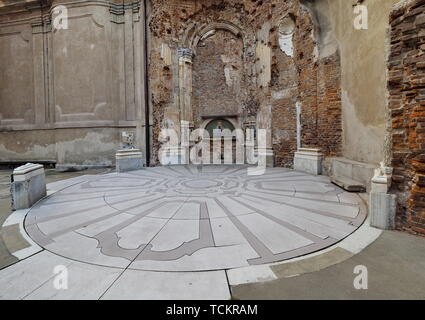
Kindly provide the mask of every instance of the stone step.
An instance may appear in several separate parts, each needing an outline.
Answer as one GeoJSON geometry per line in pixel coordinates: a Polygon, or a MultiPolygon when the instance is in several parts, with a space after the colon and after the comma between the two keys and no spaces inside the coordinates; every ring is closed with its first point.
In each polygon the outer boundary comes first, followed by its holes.
{"type": "Polygon", "coordinates": [[[332,176],[331,178],[331,182],[339,186],[345,190],[351,192],[366,192],[366,186],[360,182],[354,180],[347,177],[339,176],[332,176]]]}

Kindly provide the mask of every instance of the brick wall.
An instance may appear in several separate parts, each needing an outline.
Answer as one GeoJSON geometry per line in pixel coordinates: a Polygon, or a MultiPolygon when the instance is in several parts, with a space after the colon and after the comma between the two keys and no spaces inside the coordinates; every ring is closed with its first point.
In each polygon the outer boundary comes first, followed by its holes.
{"type": "Polygon", "coordinates": [[[317,130],[318,144],[321,148],[323,153],[327,156],[340,156],[342,149],[342,118],[341,89],[340,84],[341,74],[340,59],[339,52],[337,52],[332,55],[320,60],[318,66],[318,85],[317,92],[318,96],[317,125],[317,130]]]}
{"type": "Polygon", "coordinates": [[[294,39],[296,50],[296,61],[299,71],[298,79],[299,97],[302,107],[301,119],[302,131],[302,137],[301,142],[303,147],[319,147],[326,156],[340,156],[342,148],[342,119],[341,90],[340,86],[341,78],[341,65],[339,51],[326,57],[319,58],[317,50],[317,40],[313,37],[316,31],[310,16],[306,11],[300,8],[300,14],[297,31],[294,39]]]}
{"type": "Polygon", "coordinates": [[[393,192],[398,194],[397,227],[404,230],[425,234],[425,101],[425,0],[417,0],[415,1],[408,1],[403,5],[399,6],[391,13],[390,20],[391,27],[390,34],[390,52],[388,64],[389,72],[389,106],[391,118],[392,134],[392,164],[394,168],[393,185],[393,192]]]}
{"type": "MultiPolygon", "coordinates": [[[[323,58],[318,57],[318,44],[315,35],[319,30],[319,26],[315,26],[311,12],[297,0],[284,1],[278,0],[263,1],[257,0],[207,0],[203,1],[159,0],[152,3],[152,7],[149,27],[151,44],[150,61],[150,84],[154,116],[153,150],[152,155],[155,159],[160,143],[156,138],[161,126],[171,117],[164,114],[176,104],[176,80],[177,76],[175,62],[163,72],[164,64],[159,53],[162,43],[166,43],[173,51],[178,47],[192,25],[203,26],[215,21],[226,21],[238,27],[242,32],[241,39],[235,39],[227,32],[220,31],[200,43],[193,64],[193,111],[196,128],[201,122],[203,115],[240,114],[238,120],[241,127],[248,121],[255,120],[258,110],[271,104],[272,141],[276,166],[291,167],[297,146],[297,136],[296,105],[301,105],[302,147],[320,147],[327,156],[339,155],[342,141],[340,78],[341,69],[338,52],[323,58]],[[260,80],[263,76],[257,65],[259,58],[255,56],[257,48],[262,45],[270,48],[270,69],[271,77],[267,88],[260,80]],[[295,28],[293,32],[293,55],[289,54],[281,48],[281,29],[284,19],[292,18],[295,28]],[[230,75],[236,82],[230,86],[226,82],[224,71],[227,62],[232,68],[230,75]],[[239,61],[241,52],[243,61],[239,61]],[[234,39],[235,45],[230,44],[234,39]]],[[[176,110],[168,114],[177,114],[176,110]]]]}

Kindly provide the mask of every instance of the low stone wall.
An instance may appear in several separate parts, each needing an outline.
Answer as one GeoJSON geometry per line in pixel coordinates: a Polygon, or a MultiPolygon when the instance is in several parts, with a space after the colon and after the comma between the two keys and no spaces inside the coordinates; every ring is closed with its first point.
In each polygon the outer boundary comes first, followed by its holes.
{"type": "Polygon", "coordinates": [[[13,181],[11,185],[12,205],[12,209],[15,210],[30,208],[39,200],[46,196],[46,187],[44,169],[42,165],[29,163],[25,165],[17,168],[13,172],[13,181]]]}

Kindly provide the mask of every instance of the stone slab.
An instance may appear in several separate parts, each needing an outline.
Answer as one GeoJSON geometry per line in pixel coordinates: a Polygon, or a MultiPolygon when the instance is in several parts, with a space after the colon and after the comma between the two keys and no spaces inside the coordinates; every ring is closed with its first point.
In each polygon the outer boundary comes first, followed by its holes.
{"type": "Polygon", "coordinates": [[[351,192],[366,192],[366,186],[360,182],[354,180],[343,176],[331,176],[331,181],[345,190],[351,192]]]}
{"type": "Polygon", "coordinates": [[[67,288],[58,290],[54,285],[54,278],[49,280],[25,297],[25,300],[99,300],[102,296],[118,278],[121,274],[123,270],[104,267],[77,262],[73,262],[67,266],[67,288]]]}
{"type": "Polygon", "coordinates": [[[60,265],[69,266],[72,262],[69,260],[58,256],[46,251],[44,251],[24,260],[23,260],[18,263],[1,270],[0,271],[0,299],[24,299],[38,288],[47,282],[52,280],[54,276],[54,270],[55,266],[60,265]]]}
{"type": "Polygon", "coordinates": [[[12,209],[15,210],[30,208],[34,204],[41,199],[46,196],[47,192],[45,178],[44,170],[42,165],[30,164],[25,164],[27,165],[16,168],[13,173],[13,182],[11,183],[12,209]]]}
{"type": "Polygon", "coordinates": [[[112,288],[110,288],[102,298],[106,300],[189,300],[226,300],[230,299],[230,294],[227,282],[225,271],[175,273],[152,272],[133,270],[126,270],[122,276],[117,281],[112,288]]]}

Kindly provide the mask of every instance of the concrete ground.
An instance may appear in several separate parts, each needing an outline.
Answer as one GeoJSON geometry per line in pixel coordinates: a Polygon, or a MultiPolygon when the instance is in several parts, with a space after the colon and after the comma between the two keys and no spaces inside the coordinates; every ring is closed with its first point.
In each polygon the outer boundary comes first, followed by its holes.
{"type": "Polygon", "coordinates": [[[387,300],[392,299],[425,299],[425,238],[394,231],[386,231],[373,243],[361,252],[345,261],[321,270],[287,278],[282,278],[268,282],[233,286],[231,290],[233,297],[242,300],[250,300],[254,299],[263,300],[273,299],[292,300],[311,299],[315,300],[344,299],[364,300],[371,299],[387,300]],[[360,265],[367,267],[368,273],[368,290],[356,290],[353,284],[355,277],[359,275],[354,273],[354,268],[360,265]]]}

